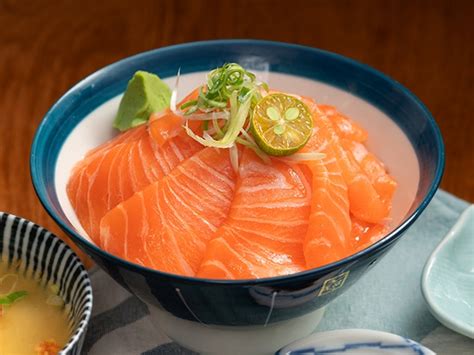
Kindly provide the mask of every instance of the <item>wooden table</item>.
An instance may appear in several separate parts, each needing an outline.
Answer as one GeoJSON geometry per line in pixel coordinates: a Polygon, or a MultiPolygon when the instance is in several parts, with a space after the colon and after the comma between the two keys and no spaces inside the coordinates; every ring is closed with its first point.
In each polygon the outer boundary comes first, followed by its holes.
{"type": "Polygon", "coordinates": [[[0,209],[28,218],[56,232],[60,231],[40,205],[32,187],[29,174],[29,149],[36,128],[49,107],[69,88],[83,77],[108,64],[135,53],[176,43],[221,38],[256,38],[298,43],[333,51],[366,63],[386,73],[403,84],[419,96],[432,112],[441,128],[446,144],[447,163],[442,188],[472,202],[474,198],[474,161],[473,157],[474,127],[474,52],[472,23],[474,19],[474,1],[430,1],[338,0],[316,1],[289,0],[219,1],[99,1],[93,0],[71,1],[28,1],[0,0],[0,209]]]}

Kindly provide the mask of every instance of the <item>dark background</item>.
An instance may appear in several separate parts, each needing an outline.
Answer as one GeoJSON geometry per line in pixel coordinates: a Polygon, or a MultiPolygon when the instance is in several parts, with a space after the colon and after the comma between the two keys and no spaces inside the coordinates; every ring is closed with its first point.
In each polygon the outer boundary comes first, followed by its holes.
{"type": "Polygon", "coordinates": [[[474,68],[474,1],[315,0],[193,1],[98,1],[34,1],[0,0],[0,209],[31,219],[54,231],[58,229],[42,208],[33,191],[28,170],[29,148],[36,128],[48,108],[70,87],[82,78],[104,66],[132,54],[172,44],[208,39],[241,38],[267,39],[302,44],[335,52],[363,62],[387,74],[410,89],[428,106],[441,128],[446,144],[447,162],[442,188],[467,200],[474,201],[474,68]]]}

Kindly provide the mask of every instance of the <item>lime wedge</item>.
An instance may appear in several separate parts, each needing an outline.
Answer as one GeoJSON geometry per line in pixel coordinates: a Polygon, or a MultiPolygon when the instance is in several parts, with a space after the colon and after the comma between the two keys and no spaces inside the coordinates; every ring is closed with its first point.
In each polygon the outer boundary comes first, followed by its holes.
{"type": "Polygon", "coordinates": [[[258,145],[263,151],[270,155],[277,156],[284,156],[294,153],[305,145],[312,133],[313,123],[312,116],[308,108],[301,100],[289,95],[277,93],[268,95],[258,102],[253,111],[251,122],[251,127],[252,133],[258,145]]]}

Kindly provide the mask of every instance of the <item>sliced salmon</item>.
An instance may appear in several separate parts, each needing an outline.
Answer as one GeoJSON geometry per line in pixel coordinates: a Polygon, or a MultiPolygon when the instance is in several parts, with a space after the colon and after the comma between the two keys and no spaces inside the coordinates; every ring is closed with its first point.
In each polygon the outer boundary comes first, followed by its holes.
{"type": "Polygon", "coordinates": [[[397,186],[396,181],[388,174],[384,165],[374,154],[370,153],[364,145],[356,141],[348,139],[341,140],[342,144],[346,150],[350,151],[361,168],[371,181],[375,189],[385,204],[391,205],[392,198],[397,186]]]}
{"type": "Polygon", "coordinates": [[[359,142],[365,142],[368,137],[367,131],[354,121],[348,117],[339,112],[335,107],[327,105],[318,105],[319,110],[325,115],[329,118],[335,130],[339,137],[353,140],[359,142]]]}
{"type": "MultiPolygon", "coordinates": [[[[318,106],[312,101],[305,99],[305,102],[313,113],[314,124],[315,128],[313,136],[318,135],[323,138],[319,140],[319,147],[315,150],[324,152],[327,147],[332,147],[334,155],[341,169],[342,174],[348,188],[348,194],[351,213],[362,220],[372,223],[379,223],[388,217],[390,210],[389,206],[385,203],[379,195],[369,179],[350,152],[346,151],[341,145],[340,138],[335,131],[330,120],[325,114],[320,111],[318,106]]],[[[310,150],[308,144],[301,151],[310,150]]]]}
{"type": "Polygon", "coordinates": [[[308,227],[304,242],[304,252],[306,264],[309,268],[318,267],[338,260],[346,256],[349,251],[349,238],[351,230],[350,207],[348,189],[335,149],[337,137],[333,131],[330,122],[323,121],[316,124],[310,139],[301,152],[320,152],[325,154],[324,159],[314,161],[306,163],[312,174],[312,191],[311,210],[308,227]]]}
{"type": "Polygon", "coordinates": [[[353,254],[362,250],[366,248],[375,243],[385,236],[388,231],[388,226],[381,224],[373,224],[362,221],[354,217],[352,220],[352,228],[350,238],[350,243],[352,252],[349,254],[353,254]]]}
{"type": "Polygon", "coordinates": [[[217,232],[210,242],[199,270],[197,276],[205,278],[230,279],[246,279],[267,277],[290,274],[304,270],[305,264],[302,246],[307,225],[310,208],[310,185],[305,175],[298,166],[291,166],[275,159],[270,165],[265,164],[251,150],[246,149],[241,160],[236,192],[227,220],[217,232]]]}
{"type": "MultiPolygon", "coordinates": [[[[154,113],[150,116],[149,127],[149,131],[155,143],[159,146],[163,145],[167,140],[182,133],[183,133],[183,127],[184,121],[183,117],[175,114],[169,109],[167,109],[162,112],[154,113]]],[[[178,110],[182,104],[188,102],[188,101],[197,99],[199,92],[199,87],[185,97],[177,106],[178,110]]],[[[201,122],[191,122],[191,127],[194,131],[200,126],[201,122]]]]}
{"type": "Polygon", "coordinates": [[[88,160],[98,156],[119,144],[132,142],[140,139],[143,135],[147,134],[147,125],[140,125],[125,132],[117,135],[108,141],[100,145],[99,146],[88,151],[83,160],[78,164],[87,164],[88,160]]]}
{"type": "Polygon", "coordinates": [[[339,260],[347,255],[350,247],[348,243],[351,230],[351,222],[349,211],[348,189],[334,155],[330,148],[325,150],[326,158],[323,160],[312,162],[309,166],[313,174],[312,183],[312,206],[307,233],[305,238],[304,247],[304,252],[307,266],[311,268],[318,267],[339,260]]]}
{"type": "Polygon", "coordinates": [[[226,218],[231,204],[235,186],[235,174],[231,165],[228,149],[205,148],[181,164],[168,175],[137,193],[108,212],[103,218],[100,225],[100,246],[105,250],[130,261],[166,272],[190,276],[195,275],[207,245],[226,218]]]}
{"type": "Polygon", "coordinates": [[[152,141],[145,129],[139,139],[123,142],[87,158],[74,170],[67,187],[67,192],[72,205],[81,224],[90,237],[97,243],[98,241],[100,220],[108,211],[137,192],[166,175],[181,162],[203,147],[186,135],[182,134],[170,140],[161,147],[153,147],[152,141]]]}
{"type": "Polygon", "coordinates": [[[182,126],[183,124],[183,118],[174,114],[168,109],[159,113],[155,113],[151,115],[149,125],[149,130],[150,134],[153,138],[154,142],[159,146],[163,145],[167,140],[171,138],[180,134],[183,130],[182,126]]]}

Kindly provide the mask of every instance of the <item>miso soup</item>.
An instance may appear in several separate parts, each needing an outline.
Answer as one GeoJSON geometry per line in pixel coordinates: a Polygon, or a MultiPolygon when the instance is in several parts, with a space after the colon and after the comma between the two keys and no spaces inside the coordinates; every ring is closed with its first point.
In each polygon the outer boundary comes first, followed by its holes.
{"type": "Polygon", "coordinates": [[[0,354],[5,355],[40,355],[51,355],[56,354],[63,348],[71,334],[68,318],[68,311],[63,301],[57,294],[59,288],[55,285],[41,285],[40,280],[36,280],[32,275],[31,269],[26,271],[17,265],[9,266],[0,260],[0,354]]]}

